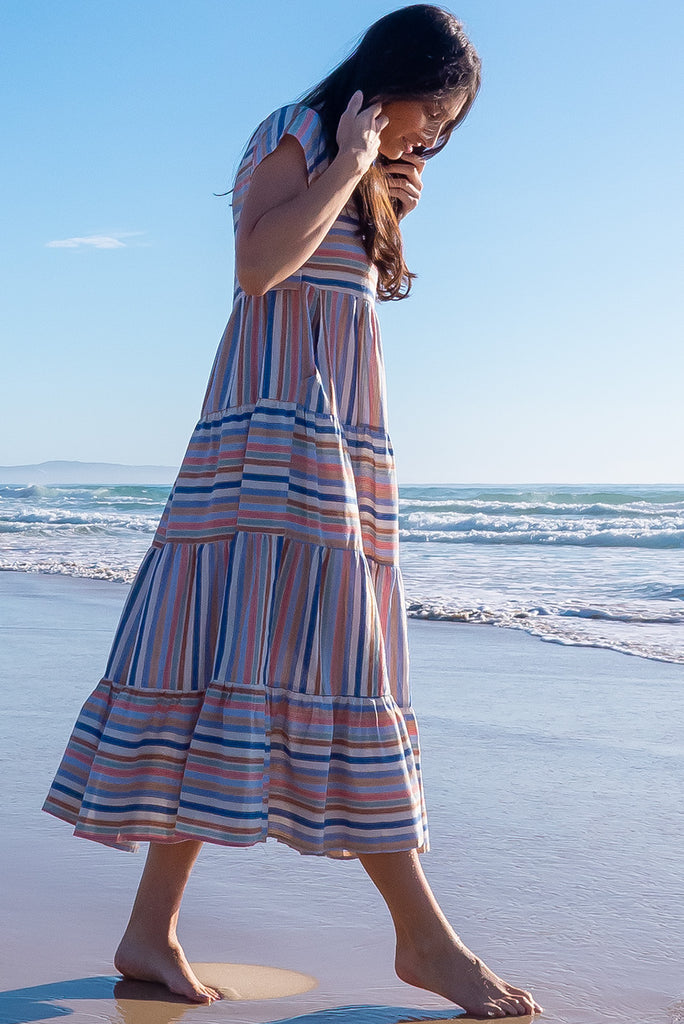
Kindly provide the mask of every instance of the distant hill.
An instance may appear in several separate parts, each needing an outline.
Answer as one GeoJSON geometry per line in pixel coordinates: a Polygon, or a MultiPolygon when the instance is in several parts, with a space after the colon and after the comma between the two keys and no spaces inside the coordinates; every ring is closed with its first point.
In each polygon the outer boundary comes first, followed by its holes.
{"type": "Polygon", "coordinates": [[[115,464],[109,463],[89,463],[74,461],[47,461],[39,464],[14,466],[0,466],[0,483],[11,484],[45,484],[49,485],[72,484],[102,485],[127,484],[149,484],[172,485],[178,472],[178,467],[115,464]]]}

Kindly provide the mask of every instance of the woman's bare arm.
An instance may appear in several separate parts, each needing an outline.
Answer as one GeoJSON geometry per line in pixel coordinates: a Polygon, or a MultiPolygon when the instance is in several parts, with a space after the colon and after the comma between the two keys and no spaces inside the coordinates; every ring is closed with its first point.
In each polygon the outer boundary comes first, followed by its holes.
{"type": "Polygon", "coordinates": [[[261,161],[253,174],[241,213],[236,240],[236,271],[239,284],[247,294],[260,295],[299,269],[318,248],[378,152],[380,134],[387,121],[376,104],[360,112],[363,96],[356,92],[340,120],[337,136],[339,152],[326,169],[308,187],[305,154],[295,137],[285,135],[275,150],[261,161]]]}

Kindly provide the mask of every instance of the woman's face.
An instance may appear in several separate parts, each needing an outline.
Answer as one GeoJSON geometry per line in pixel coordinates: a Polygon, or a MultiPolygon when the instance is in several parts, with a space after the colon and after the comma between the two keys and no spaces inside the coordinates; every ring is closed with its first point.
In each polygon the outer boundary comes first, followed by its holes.
{"type": "Polygon", "coordinates": [[[460,96],[453,98],[414,100],[390,100],[382,103],[382,114],[389,118],[389,122],[381,132],[380,141],[380,154],[391,160],[399,160],[404,154],[412,152],[414,147],[430,147],[435,143],[447,125],[455,119],[466,101],[466,97],[460,96]]]}

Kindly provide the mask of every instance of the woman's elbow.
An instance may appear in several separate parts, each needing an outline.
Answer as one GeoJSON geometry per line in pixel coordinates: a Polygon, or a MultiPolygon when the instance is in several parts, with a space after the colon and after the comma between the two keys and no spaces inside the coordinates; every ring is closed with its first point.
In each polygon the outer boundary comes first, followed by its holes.
{"type": "Polygon", "coordinates": [[[269,287],[269,283],[265,278],[263,272],[260,273],[258,268],[247,266],[240,262],[236,262],[236,273],[237,281],[242,291],[249,295],[258,296],[265,294],[269,287]]]}
{"type": "Polygon", "coordinates": [[[263,249],[250,243],[251,239],[243,236],[239,230],[236,240],[235,258],[236,278],[241,290],[249,295],[258,296],[265,294],[274,283],[272,269],[268,266],[264,256],[263,249]]]}

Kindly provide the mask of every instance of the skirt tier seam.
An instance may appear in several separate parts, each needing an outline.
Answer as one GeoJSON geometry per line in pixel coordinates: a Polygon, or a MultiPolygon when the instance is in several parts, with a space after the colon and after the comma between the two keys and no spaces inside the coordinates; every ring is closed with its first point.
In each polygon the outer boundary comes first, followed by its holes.
{"type": "MultiPolygon", "coordinates": [[[[257,401],[235,406],[225,406],[220,409],[212,410],[200,416],[195,425],[195,432],[206,424],[212,424],[231,417],[241,417],[253,412],[260,406],[280,410],[300,410],[310,417],[331,421],[342,428],[342,432],[356,432],[376,435],[387,442],[389,450],[393,455],[389,432],[385,428],[363,423],[351,423],[343,420],[335,414],[314,410],[300,402],[283,400],[261,395],[257,401]]],[[[302,384],[307,380],[312,379],[316,375],[311,375],[303,379],[302,384]]]]}
{"type": "Polygon", "coordinates": [[[186,545],[190,547],[205,544],[226,544],[231,543],[235,536],[241,533],[263,537],[285,538],[295,543],[305,545],[327,551],[348,551],[357,553],[362,555],[366,561],[371,562],[380,567],[401,571],[400,563],[396,562],[384,562],[371,555],[367,554],[362,547],[346,547],[321,544],[296,537],[291,534],[264,530],[252,530],[241,528],[215,538],[152,540],[150,547],[160,550],[167,546],[179,546],[186,545]]]}
{"type": "Polygon", "coordinates": [[[192,690],[139,686],[113,679],[105,675],[100,679],[96,689],[104,684],[116,692],[122,694],[131,693],[156,699],[158,697],[165,699],[191,698],[196,699],[205,697],[210,689],[214,695],[219,691],[224,691],[228,696],[240,691],[246,695],[256,693],[266,695],[272,693],[280,698],[291,699],[304,703],[349,704],[354,705],[362,702],[385,703],[402,713],[407,711],[414,712],[412,703],[400,704],[392,693],[369,695],[311,693],[295,690],[283,684],[264,682],[247,683],[241,682],[222,682],[218,680],[211,680],[203,687],[192,690]]]}

